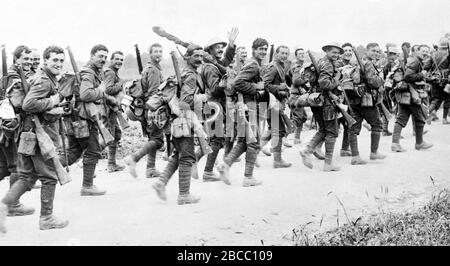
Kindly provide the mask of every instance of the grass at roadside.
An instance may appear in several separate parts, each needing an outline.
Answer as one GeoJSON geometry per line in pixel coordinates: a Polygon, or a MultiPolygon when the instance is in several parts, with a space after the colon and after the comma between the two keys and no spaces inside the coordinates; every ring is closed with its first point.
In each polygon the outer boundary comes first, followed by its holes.
{"type": "Polygon", "coordinates": [[[400,214],[394,213],[381,213],[374,217],[358,220],[323,233],[312,234],[306,230],[306,225],[294,230],[294,235],[293,239],[294,245],[323,246],[371,246],[376,245],[387,246],[391,245],[400,246],[413,246],[417,245],[436,246],[446,246],[450,245],[450,191],[445,189],[434,194],[429,202],[423,207],[414,211],[400,214]]]}

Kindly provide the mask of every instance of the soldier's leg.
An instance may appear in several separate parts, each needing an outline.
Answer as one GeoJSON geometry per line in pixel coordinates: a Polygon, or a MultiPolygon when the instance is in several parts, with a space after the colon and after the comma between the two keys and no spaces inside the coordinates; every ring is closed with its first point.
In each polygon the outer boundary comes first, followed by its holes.
{"type": "Polygon", "coordinates": [[[10,189],[6,195],[3,199],[2,202],[8,206],[8,216],[17,216],[30,215],[34,213],[34,209],[29,207],[25,207],[19,200],[22,195],[27,191],[31,190],[37,178],[37,173],[35,172],[33,162],[30,156],[26,156],[21,154],[17,154],[17,173],[11,173],[12,178],[17,181],[9,184],[11,185],[10,189]]]}
{"type": "Polygon", "coordinates": [[[212,153],[208,154],[204,170],[203,179],[203,181],[209,182],[220,181],[220,177],[216,176],[216,175],[213,171],[214,165],[216,161],[218,153],[223,146],[225,141],[223,137],[212,136],[210,140],[210,146],[212,150],[212,153]]]}
{"type": "Polygon", "coordinates": [[[303,164],[307,167],[311,169],[313,167],[311,159],[311,155],[314,151],[315,148],[321,143],[323,143],[325,136],[326,131],[325,130],[325,126],[323,118],[322,108],[318,107],[311,107],[312,113],[313,111],[313,116],[315,120],[319,127],[318,131],[317,131],[304,150],[300,151],[300,154],[302,158],[303,164]]]}
{"type": "Polygon", "coordinates": [[[220,172],[220,177],[223,182],[228,185],[232,185],[231,184],[229,180],[229,169],[236,160],[238,158],[245,152],[246,152],[247,148],[246,138],[244,137],[238,137],[236,144],[229,153],[224,159],[222,163],[221,163],[217,166],[217,170],[220,172]]]}
{"type": "Polygon", "coordinates": [[[448,114],[450,109],[450,99],[448,96],[447,98],[444,102],[443,109],[443,124],[450,124],[450,123],[447,119],[448,114]]]}
{"type": "Polygon", "coordinates": [[[412,118],[415,122],[416,136],[416,142],[415,146],[416,150],[423,150],[431,148],[433,144],[428,143],[423,140],[424,128],[426,121],[425,115],[424,115],[420,106],[412,103],[411,108],[412,118]]]}
{"type": "Polygon", "coordinates": [[[370,124],[372,129],[371,132],[371,150],[370,159],[373,160],[382,159],[386,158],[386,156],[378,152],[378,149],[381,136],[381,132],[383,131],[383,124],[380,113],[379,108],[369,107],[371,108],[364,108],[364,119],[370,124]]]}
{"type": "MultiPolygon", "coordinates": [[[[339,127],[338,125],[338,121],[335,114],[335,118],[332,120],[324,120],[325,132],[326,132],[325,139],[325,159],[323,171],[339,171],[341,167],[334,166],[332,161],[333,159],[334,148],[335,146],[336,140],[338,136],[338,131],[339,127]]],[[[330,107],[330,111],[333,110],[334,112],[334,107],[330,107]]]]}
{"type": "Polygon", "coordinates": [[[352,105],[352,116],[356,121],[356,123],[349,128],[349,141],[351,149],[352,157],[351,164],[354,165],[363,165],[367,163],[368,162],[364,160],[360,157],[358,143],[358,135],[360,134],[362,127],[363,117],[361,113],[362,111],[362,107],[358,105],[352,105]]]}
{"type": "Polygon", "coordinates": [[[113,172],[125,170],[125,166],[117,164],[116,159],[116,154],[118,145],[122,135],[122,132],[117,122],[115,119],[115,123],[111,125],[110,130],[111,133],[114,137],[114,142],[108,146],[108,171],[109,173],[113,172]]]}
{"type": "Polygon", "coordinates": [[[93,184],[96,166],[98,161],[101,157],[101,148],[99,142],[99,135],[98,129],[94,126],[90,126],[90,134],[88,138],[84,139],[80,143],[84,149],[83,158],[83,182],[81,192],[80,194],[83,196],[97,196],[104,195],[107,191],[100,189],[93,184]]]}
{"type": "Polygon", "coordinates": [[[179,188],[178,205],[197,203],[200,199],[190,193],[191,173],[191,168],[195,161],[194,142],[194,137],[183,137],[174,139],[175,146],[179,152],[179,163],[178,167],[179,175],[179,188]]]}
{"type": "Polygon", "coordinates": [[[403,128],[407,125],[411,112],[410,107],[410,105],[398,104],[397,107],[398,109],[392,137],[392,141],[391,150],[395,152],[403,152],[407,151],[400,145],[401,132],[403,128]]]}
{"type": "Polygon", "coordinates": [[[55,168],[52,161],[50,160],[45,161],[42,157],[40,153],[38,153],[34,156],[32,158],[35,170],[37,173],[42,184],[41,191],[41,207],[40,218],[39,222],[40,230],[57,229],[66,227],[68,224],[68,220],[62,220],[53,215],[53,210],[57,179],[55,168]]]}
{"type": "Polygon", "coordinates": [[[282,122],[281,113],[278,118],[279,122],[273,125],[272,128],[272,141],[275,141],[276,147],[275,145],[273,149],[274,157],[273,167],[276,168],[287,168],[292,166],[292,163],[286,161],[282,159],[282,143],[283,145],[282,139],[283,139],[287,136],[287,132],[284,123],[282,122]]]}
{"type": "Polygon", "coordinates": [[[351,153],[349,141],[348,136],[348,126],[346,121],[345,118],[342,117],[338,119],[339,124],[342,124],[343,128],[343,135],[341,147],[340,156],[343,157],[351,156],[352,155],[351,153]]]}
{"type": "Polygon", "coordinates": [[[253,175],[253,173],[255,166],[257,158],[257,156],[260,150],[259,142],[253,142],[255,143],[251,143],[247,144],[245,160],[245,167],[243,185],[245,187],[261,185],[262,181],[257,180],[253,175]]]}

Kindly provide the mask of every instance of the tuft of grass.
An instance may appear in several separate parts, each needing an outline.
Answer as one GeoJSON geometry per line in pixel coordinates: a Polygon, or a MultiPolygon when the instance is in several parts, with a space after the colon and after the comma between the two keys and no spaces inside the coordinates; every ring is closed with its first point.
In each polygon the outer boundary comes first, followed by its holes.
{"type": "Polygon", "coordinates": [[[322,246],[410,246],[446,246],[450,245],[450,191],[445,189],[434,194],[429,202],[423,207],[414,211],[401,214],[391,213],[381,213],[376,216],[343,225],[329,231],[312,235],[306,230],[306,226],[301,226],[297,229],[293,230],[293,245],[322,246]]]}

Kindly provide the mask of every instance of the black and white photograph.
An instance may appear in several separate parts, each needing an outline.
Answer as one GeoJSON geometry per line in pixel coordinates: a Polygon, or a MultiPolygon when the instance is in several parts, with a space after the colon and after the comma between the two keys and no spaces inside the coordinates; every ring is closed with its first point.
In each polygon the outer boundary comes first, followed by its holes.
{"type": "Polygon", "coordinates": [[[173,261],[205,263],[242,261],[267,263],[277,258],[277,252],[269,247],[307,246],[450,246],[450,21],[448,0],[315,0],[127,0],[64,0],[2,0],[0,4],[1,77],[0,82],[0,246],[123,246],[180,247],[165,257],[173,261]],[[188,247],[220,246],[221,252],[191,252],[188,247]]]}

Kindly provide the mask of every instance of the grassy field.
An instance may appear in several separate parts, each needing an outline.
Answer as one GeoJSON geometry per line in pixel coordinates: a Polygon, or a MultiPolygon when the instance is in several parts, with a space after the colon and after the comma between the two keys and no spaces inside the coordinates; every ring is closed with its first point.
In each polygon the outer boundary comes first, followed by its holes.
{"type": "Polygon", "coordinates": [[[309,246],[417,246],[446,246],[450,245],[450,190],[444,189],[434,194],[427,205],[415,211],[403,213],[381,213],[377,216],[366,219],[359,218],[355,221],[348,220],[347,224],[324,233],[312,234],[306,230],[307,225],[304,225],[300,228],[294,230],[294,234],[293,241],[294,245],[309,246]]]}

